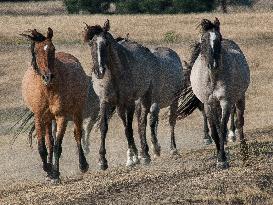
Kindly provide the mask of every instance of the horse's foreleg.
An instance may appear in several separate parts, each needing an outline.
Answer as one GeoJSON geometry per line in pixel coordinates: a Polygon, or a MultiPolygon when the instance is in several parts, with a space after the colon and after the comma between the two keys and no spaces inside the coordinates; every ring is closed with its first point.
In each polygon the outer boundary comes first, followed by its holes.
{"type": "Polygon", "coordinates": [[[52,120],[52,134],[54,142],[54,144],[56,140],[57,126],[56,121],[54,120],[52,120]]]}
{"type": "Polygon", "coordinates": [[[203,116],[203,130],[204,134],[203,139],[205,145],[208,145],[212,143],[212,140],[209,134],[208,121],[208,119],[205,112],[204,108],[204,104],[200,102],[200,105],[199,103],[198,107],[203,116]]]}
{"type": "Polygon", "coordinates": [[[110,107],[109,103],[105,102],[102,102],[100,105],[100,123],[101,141],[100,149],[99,151],[100,157],[99,161],[100,167],[102,170],[106,170],[108,167],[108,163],[105,156],[106,154],[105,141],[108,129],[108,117],[110,110],[111,107],[110,107]]]}
{"type": "Polygon", "coordinates": [[[53,152],[54,150],[54,162],[53,166],[52,173],[51,177],[57,182],[59,181],[60,172],[59,171],[59,159],[62,152],[62,143],[66,128],[67,122],[65,118],[63,117],[58,117],[56,118],[57,128],[57,133],[56,140],[55,142],[53,152]]]}
{"type": "Polygon", "coordinates": [[[151,136],[151,140],[153,148],[153,152],[155,156],[160,156],[160,153],[161,149],[159,142],[158,144],[157,133],[159,117],[159,113],[160,109],[157,103],[153,103],[150,109],[150,122],[151,136]]]}
{"type": "Polygon", "coordinates": [[[77,144],[79,157],[79,167],[80,169],[83,173],[87,171],[89,167],[89,166],[87,162],[83,151],[81,142],[82,134],[82,119],[81,114],[77,114],[76,116],[75,114],[73,121],[74,119],[74,136],[77,144]]]}
{"type": "Polygon", "coordinates": [[[132,125],[133,117],[135,109],[135,105],[133,102],[132,104],[126,107],[124,106],[118,106],[117,108],[119,117],[120,117],[122,121],[125,128],[125,134],[127,139],[128,145],[127,159],[126,166],[132,166],[138,163],[139,163],[138,155],[138,151],[135,144],[133,134],[133,130],[132,125]]]}
{"type": "MultiPolygon", "coordinates": [[[[225,102],[220,102],[221,106],[222,113],[221,117],[220,128],[220,133],[217,129],[219,135],[220,143],[220,152],[218,158],[218,164],[219,168],[226,168],[229,166],[225,151],[224,146],[226,141],[227,133],[227,124],[229,119],[231,107],[229,103],[224,101],[225,102]]],[[[217,127],[217,124],[216,125],[217,127]]]]}
{"type": "Polygon", "coordinates": [[[137,115],[138,127],[138,131],[140,139],[141,147],[141,158],[143,159],[144,163],[145,164],[149,164],[151,160],[149,153],[149,148],[147,142],[146,135],[147,117],[149,110],[150,107],[148,102],[146,102],[147,100],[147,98],[145,98],[140,100],[141,105],[141,109],[138,111],[137,115]]]}
{"type": "Polygon", "coordinates": [[[52,170],[53,153],[53,149],[54,141],[52,134],[52,123],[50,119],[47,123],[46,121],[45,128],[45,136],[47,148],[49,152],[48,155],[48,165],[47,163],[48,168],[49,172],[48,170],[48,175],[50,175],[52,170]]]}
{"type": "Polygon", "coordinates": [[[244,116],[245,104],[245,100],[243,97],[243,99],[237,102],[236,105],[236,111],[238,120],[237,121],[237,127],[240,140],[241,154],[242,152],[243,159],[244,161],[247,160],[248,156],[248,147],[245,140],[244,135],[243,129],[244,123],[244,116]]]}
{"type": "Polygon", "coordinates": [[[91,132],[96,120],[91,117],[89,117],[88,120],[84,120],[88,122],[86,123],[84,123],[84,127],[83,131],[82,142],[83,149],[85,154],[89,154],[90,150],[90,137],[91,132]]]}
{"type": "Polygon", "coordinates": [[[178,101],[174,101],[176,102],[173,102],[170,106],[169,123],[171,136],[171,145],[170,147],[172,156],[173,155],[178,154],[176,146],[175,134],[174,130],[175,128],[177,115],[178,101]]]}
{"type": "Polygon", "coordinates": [[[50,169],[47,163],[47,156],[48,154],[45,143],[45,139],[43,135],[43,126],[41,117],[37,115],[35,115],[35,125],[37,136],[38,145],[38,149],[40,156],[42,160],[43,165],[43,169],[45,172],[49,172],[50,170],[50,169]]]}
{"type": "Polygon", "coordinates": [[[234,117],[235,119],[235,114],[236,110],[235,105],[232,109],[230,117],[230,126],[228,136],[228,141],[233,142],[237,141],[236,140],[235,129],[235,121],[234,117]]]}

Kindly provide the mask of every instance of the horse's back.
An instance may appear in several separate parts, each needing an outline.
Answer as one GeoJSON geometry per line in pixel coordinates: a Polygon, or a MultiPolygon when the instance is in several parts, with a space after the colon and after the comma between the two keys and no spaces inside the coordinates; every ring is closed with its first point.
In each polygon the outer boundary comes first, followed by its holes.
{"type": "Polygon", "coordinates": [[[156,57],[151,53],[149,49],[137,43],[129,41],[123,41],[119,43],[120,47],[118,48],[120,55],[120,60],[122,63],[124,69],[120,79],[119,80],[121,87],[119,88],[123,90],[119,92],[126,98],[129,96],[131,96],[136,100],[144,95],[147,91],[151,85],[153,77],[154,70],[158,64],[156,57]]]}
{"type": "Polygon", "coordinates": [[[175,98],[178,92],[182,90],[184,80],[183,79],[183,70],[181,61],[177,53],[171,49],[166,47],[156,47],[158,48],[151,49],[151,51],[156,57],[158,61],[159,66],[155,69],[155,73],[154,75],[155,77],[154,82],[155,86],[154,90],[154,94],[153,98],[155,98],[154,100],[159,102],[161,108],[163,108],[169,106],[171,101],[175,98]]]}
{"type": "Polygon", "coordinates": [[[55,65],[56,72],[58,72],[59,90],[63,97],[62,101],[63,101],[70,105],[71,109],[73,107],[83,108],[82,104],[85,104],[88,90],[88,78],[83,69],[78,59],[72,55],[67,53],[61,52],[60,52],[56,54],[55,65]]]}
{"type": "Polygon", "coordinates": [[[250,73],[248,64],[246,59],[242,51],[238,45],[233,41],[232,40],[224,39],[222,43],[223,48],[225,52],[223,63],[224,65],[224,69],[228,69],[232,79],[234,87],[242,92],[245,92],[249,85],[250,81],[250,73]]]}

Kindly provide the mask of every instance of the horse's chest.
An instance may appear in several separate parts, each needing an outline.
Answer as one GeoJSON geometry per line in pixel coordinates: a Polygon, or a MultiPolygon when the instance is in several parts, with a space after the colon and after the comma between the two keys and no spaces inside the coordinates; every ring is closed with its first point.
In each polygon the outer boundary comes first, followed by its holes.
{"type": "Polygon", "coordinates": [[[193,92],[197,97],[200,101],[204,103],[204,102],[208,101],[209,96],[212,92],[211,87],[210,80],[207,73],[202,71],[200,72],[199,70],[193,69],[191,73],[190,79],[193,92]]]}

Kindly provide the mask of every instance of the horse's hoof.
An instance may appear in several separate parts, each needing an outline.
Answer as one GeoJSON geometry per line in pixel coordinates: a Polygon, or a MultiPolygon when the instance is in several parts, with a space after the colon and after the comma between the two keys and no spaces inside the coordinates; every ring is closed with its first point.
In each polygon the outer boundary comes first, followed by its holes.
{"type": "Polygon", "coordinates": [[[52,170],[52,164],[48,163],[44,163],[46,164],[43,164],[43,170],[48,173],[50,173],[52,170]]]}
{"type": "Polygon", "coordinates": [[[61,183],[61,181],[59,177],[57,178],[55,178],[51,179],[51,183],[54,185],[57,185],[61,183]]]}
{"type": "Polygon", "coordinates": [[[204,137],[203,142],[205,145],[209,145],[213,143],[211,139],[209,138],[205,138],[204,137]]]}
{"type": "Polygon", "coordinates": [[[178,155],[178,153],[177,149],[171,149],[170,154],[173,156],[178,155]]]}
{"type": "Polygon", "coordinates": [[[161,150],[161,146],[157,144],[157,145],[153,147],[153,152],[155,157],[160,157],[161,150]]]}
{"type": "Polygon", "coordinates": [[[87,172],[89,168],[89,164],[87,162],[79,165],[80,170],[82,173],[86,173],[87,172]]]}
{"type": "Polygon", "coordinates": [[[108,164],[106,158],[104,161],[100,161],[99,163],[100,169],[104,171],[105,170],[108,168],[108,164]]]}
{"type": "Polygon", "coordinates": [[[149,157],[143,157],[142,160],[144,165],[149,165],[151,161],[151,158],[149,157]]]}
{"type": "Polygon", "coordinates": [[[224,162],[217,161],[216,165],[217,169],[224,170],[224,169],[228,169],[229,167],[229,165],[228,161],[224,161],[224,162]]]}
{"type": "Polygon", "coordinates": [[[134,164],[139,164],[140,162],[139,157],[136,155],[134,155],[132,159],[134,164]]]}
{"type": "Polygon", "coordinates": [[[135,164],[133,160],[134,159],[129,158],[131,159],[128,159],[126,163],[126,167],[133,167],[135,164]]]}
{"type": "Polygon", "coordinates": [[[48,174],[45,179],[45,181],[49,182],[53,179],[51,174],[48,174]]]}

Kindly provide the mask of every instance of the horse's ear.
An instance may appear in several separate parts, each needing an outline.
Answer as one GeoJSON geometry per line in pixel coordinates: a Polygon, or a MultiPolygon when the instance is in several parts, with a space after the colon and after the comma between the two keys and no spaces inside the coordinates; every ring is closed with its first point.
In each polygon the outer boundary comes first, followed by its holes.
{"type": "Polygon", "coordinates": [[[220,30],[220,22],[218,18],[216,16],[214,22],[215,27],[219,32],[220,30]]]}
{"type": "Polygon", "coordinates": [[[214,27],[214,25],[210,20],[206,19],[202,19],[202,20],[200,24],[201,28],[203,32],[206,32],[213,29],[214,27]]]}
{"type": "Polygon", "coordinates": [[[108,19],[107,19],[105,23],[104,22],[104,27],[103,28],[104,32],[108,32],[110,29],[110,23],[108,19]]]}
{"type": "Polygon", "coordinates": [[[20,35],[25,37],[32,41],[40,42],[45,40],[45,36],[44,36],[35,29],[31,30],[29,30],[25,32],[30,32],[31,34],[32,35],[24,34],[25,33],[20,34],[20,35]]]}
{"type": "Polygon", "coordinates": [[[47,39],[50,39],[51,40],[53,36],[53,30],[49,27],[48,26],[47,39]]]}

